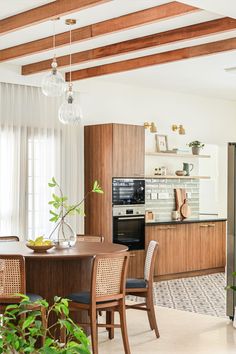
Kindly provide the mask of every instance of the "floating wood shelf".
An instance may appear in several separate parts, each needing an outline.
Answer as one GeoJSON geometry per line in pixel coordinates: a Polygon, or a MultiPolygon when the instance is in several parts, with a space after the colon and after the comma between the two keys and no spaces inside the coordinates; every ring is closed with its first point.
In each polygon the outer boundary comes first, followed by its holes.
{"type": "Polygon", "coordinates": [[[181,153],[173,153],[155,152],[146,152],[145,155],[147,156],[151,156],[168,157],[174,157],[179,158],[177,157],[192,158],[209,158],[212,156],[208,155],[197,155],[181,153]]]}
{"type": "Polygon", "coordinates": [[[210,177],[208,176],[182,176],[172,175],[160,176],[162,175],[158,176],[157,175],[153,176],[145,176],[145,178],[152,179],[210,179],[210,177]]]}

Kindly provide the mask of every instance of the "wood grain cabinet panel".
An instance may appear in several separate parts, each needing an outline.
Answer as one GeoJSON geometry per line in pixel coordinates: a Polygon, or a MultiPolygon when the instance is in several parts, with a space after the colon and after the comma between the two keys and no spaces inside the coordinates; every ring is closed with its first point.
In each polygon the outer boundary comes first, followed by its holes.
{"type": "Polygon", "coordinates": [[[123,177],[127,176],[132,177],[144,175],[144,148],[145,142],[144,127],[140,126],[120,124],[114,124],[104,124],[84,126],[84,148],[85,182],[85,194],[90,191],[94,181],[98,180],[104,191],[103,196],[93,193],[89,195],[85,202],[85,233],[92,235],[104,235],[105,241],[112,242],[112,177],[123,177]]]}
{"type": "Polygon", "coordinates": [[[145,250],[139,250],[135,251],[131,251],[129,252],[130,254],[128,270],[127,277],[130,278],[143,278],[144,276],[144,272],[145,254],[145,250]]]}
{"type": "Polygon", "coordinates": [[[159,243],[159,247],[154,275],[159,276],[190,272],[213,269],[225,267],[226,237],[226,222],[218,222],[195,223],[172,225],[155,225],[146,227],[146,249],[150,240],[155,240],[159,243]]]}
{"type": "Polygon", "coordinates": [[[113,177],[137,177],[144,176],[144,169],[145,147],[145,134],[143,126],[130,125],[118,124],[113,124],[113,177]]]}

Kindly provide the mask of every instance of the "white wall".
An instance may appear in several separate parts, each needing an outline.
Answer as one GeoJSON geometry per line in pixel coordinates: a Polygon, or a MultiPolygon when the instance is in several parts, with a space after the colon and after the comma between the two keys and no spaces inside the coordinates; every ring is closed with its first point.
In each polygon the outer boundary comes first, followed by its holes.
{"type": "MultiPolygon", "coordinates": [[[[137,86],[127,85],[95,78],[78,82],[74,85],[81,93],[80,97],[84,118],[83,125],[114,122],[121,123],[138,124],[142,125],[146,121],[154,121],[158,128],[158,133],[168,135],[170,148],[181,146],[186,148],[186,143],[192,140],[200,140],[208,144],[214,144],[218,146],[219,163],[218,168],[218,188],[217,188],[219,211],[220,215],[226,216],[227,170],[227,158],[226,149],[228,141],[236,141],[236,102],[186,94],[169,91],[158,90],[137,86]],[[183,124],[186,130],[186,136],[181,136],[171,131],[171,125],[175,123],[178,124],[183,124]]],[[[14,66],[5,64],[0,66],[0,81],[25,84],[30,85],[40,85],[40,81],[35,77],[31,77],[22,78],[18,69],[14,66]]],[[[154,134],[147,133],[147,146],[154,146],[154,134]]]]}
{"type": "MultiPolygon", "coordinates": [[[[81,93],[81,102],[84,115],[84,125],[111,122],[137,124],[142,124],[146,121],[154,121],[158,128],[158,133],[168,135],[170,148],[179,146],[186,147],[186,143],[192,140],[199,140],[209,144],[217,145],[219,158],[218,165],[218,169],[219,181],[217,189],[218,201],[218,211],[221,216],[226,216],[227,172],[226,168],[227,152],[226,148],[229,141],[236,141],[236,102],[191,95],[176,92],[155,90],[143,87],[132,86],[108,82],[100,79],[92,79],[82,81],[76,85],[81,93]],[[186,130],[186,135],[181,136],[171,131],[171,125],[175,123],[183,124],[186,130]]],[[[154,146],[154,134],[148,133],[148,146],[154,146]]]]}

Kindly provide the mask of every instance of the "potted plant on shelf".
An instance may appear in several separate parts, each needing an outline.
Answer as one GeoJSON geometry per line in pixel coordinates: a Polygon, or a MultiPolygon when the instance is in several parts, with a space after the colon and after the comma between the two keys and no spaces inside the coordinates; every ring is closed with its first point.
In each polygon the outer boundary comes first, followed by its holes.
{"type": "Polygon", "coordinates": [[[200,142],[201,141],[196,141],[198,140],[194,141],[193,141],[188,144],[188,146],[192,148],[192,154],[194,155],[198,155],[200,154],[200,150],[204,147],[205,144],[200,142]]]}
{"type": "Polygon", "coordinates": [[[49,237],[49,239],[53,238],[54,233],[57,231],[57,234],[54,240],[56,247],[61,248],[70,247],[74,245],[76,241],[76,234],[71,227],[65,220],[67,216],[79,214],[80,215],[84,215],[83,211],[81,206],[90,193],[98,193],[102,195],[103,191],[97,181],[94,182],[93,187],[84,197],[80,202],[75,203],[72,205],[68,203],[68,197],[64,195],[60,185],[58,183],[54,177],[48,184],[49,187],[53,188],[57,187],[59,191],[59,195],[52,193],[52,200],[48,203],[54,207],[54,210],[50,210],[51,218],[49,220],[56,223],[56,225],[53,229],[49,237]]]}
{"type": "Polygon", "coordinates": [[[45,328],[42,323],[40,311],[32,310],[32,307],[28,297],[24,295],[19,295],[22,297],[22,301],[18,304],[9,305],[0,319],[0,354],[20,354],[24,353],[39,354],[54,354],[58,353],[63,354],[73,354],[77,353],[82,354],[90,354],[90,343],[83,330],[74,323],[69,316],[68,301],[69,300],[57,297],[54,298],[54,304],[50,306],[46,300],[39,300],[33,303],[43,308],[46,314],[46,321],[47,325],[49,318],[52,314],[56,315],[57,321],[53,324],[45,328]],[[64,326],[66,329],[67,335],[66,342],[62,343],[57,339],[55,337],[56,330],[60,330],[64,326]],[[40,347],[40,339],[43,339],[43,343],[40,347]]]}

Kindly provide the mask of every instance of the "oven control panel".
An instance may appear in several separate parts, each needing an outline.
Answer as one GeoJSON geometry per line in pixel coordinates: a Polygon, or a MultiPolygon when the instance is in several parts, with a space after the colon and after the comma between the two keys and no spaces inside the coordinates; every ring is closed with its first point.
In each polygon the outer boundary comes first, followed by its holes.
{"type": "Polygon", "coordinates": [[[113,209],[113,216],[132,216],[145,215],[145,209],[144,207],[136,206],[114,206],[113,209]]]}

